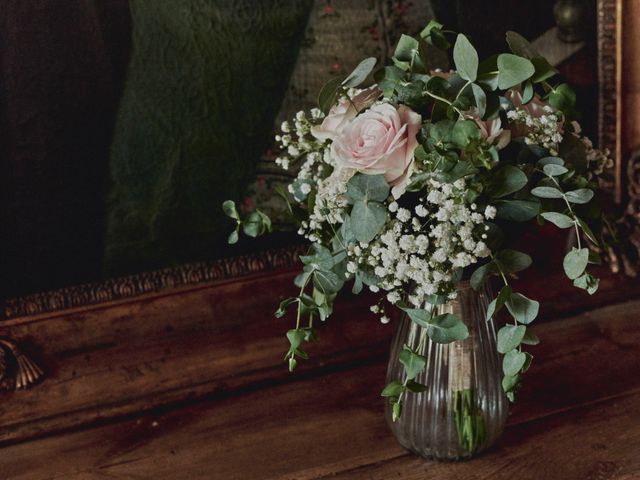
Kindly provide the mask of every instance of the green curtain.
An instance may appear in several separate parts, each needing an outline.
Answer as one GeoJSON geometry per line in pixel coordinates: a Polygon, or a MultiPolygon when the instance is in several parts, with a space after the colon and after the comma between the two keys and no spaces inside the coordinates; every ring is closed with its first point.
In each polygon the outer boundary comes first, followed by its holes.
{"type": "Polygon", "coordinates": [[[239,198],[251,178],[258,160],[269,144],[274,120],[284,96],[312,5],[311,0],[132,0],[133,46],[124,93],[120,105],[111,151],[111,181],[105,261],[106,274],[117,275],[221,256],[230,225],[220,211],[221,202],[228,198],[239,198]]]}

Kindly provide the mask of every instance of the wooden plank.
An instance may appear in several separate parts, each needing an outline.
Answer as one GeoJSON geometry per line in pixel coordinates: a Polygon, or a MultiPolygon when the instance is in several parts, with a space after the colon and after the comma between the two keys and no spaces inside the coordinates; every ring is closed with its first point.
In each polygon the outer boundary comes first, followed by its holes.
{"type": "MultiPolygon", "coordinates": [[[[11,320],[2,324],[11,336],[47,347],[42,353],[49,376],[42,384],[30,390],[0,395],[0,445],[152,408],[231,390],[292,380],[281,363],[285,347],[284,332],[292,325],[289,320],[275,320],[271,313],[278,299],[291,295],[294,289],[291,282],[295,272],[285,271],[236,281],[186,288],[91,307],[11,320]]],[[[311,347],[312,361],[301,364],[301,372],[314,376],[324,370],[385,356],[393,327],[380,325],[367,308],[373,301],[370,295],[347,296],[339,301],[329,329],[321,329],[322,343],[311,347]]],[[[618,276],[604,276],[602,294],[591,297],[574,289],[559,273],[542,283],[536,275],[521,280],[522,289],[534,298],[546,299],[541,316],[547,318],[615,300],[640,290],[640,284],[618,276]]]]}
{"type": "Polygon", "coordinates": [[[561,478],[565,480],[623,477],[597,476],[599,472],[618,475],[637,473],[640,445],[640,325],[638,320],[640,300],[598,310],[577,317],[537,326],[542,342],[518,403],[513,409],[507,433],[495,450],[466,465],[425,463],[408,455],[396,444],[382,418],[383,403],[379,395],[386,365],[383,354],[373,363],[313,378],[296,377],[298,381],[203,401],[169,412],[153,412],[130,420],[10,446],[0,450],[0,477],[14,480],[115,478],[196,479],[238,479],[397,478],[508,478],[496,475],[497,465],[522,479],[561,478]],[[531,476],[520,465],[533,469],[537,476],[531,476]],[[581,476],[570,476],[570,469],[575,467],[581,476]],[[552,476],[557,467],[563,476],[552,476]],[[380,470],[387,476],[376,476],[380,470]]]}
{"type": "Polygon", "coordinates": [[[451,464],[428,461],[406,454],[397,458],[335,474],[315,478],[339,480],[385,480],[392,478],[407,480],[430,480],[453,479],[478,480],[504,480],[516,478],[526,480],[553,479],[572,480],[607,480],[640,478],[640,393],[578,409],[568,413],[543,418],[537,421],[508,428],[496,448],[470,462],[451,464]]]}
{"type": "MultiPolygon", "coordinates": [[[[50,377],[42,384],[30,390],[4,394],[0,407],[0,444],[92,422],[111,416],[127,414],[164,404],[269,381],[284,381],[289,375],[283,361],[286,344],[284,334],[291,325],[289,320],[276,321],[272,316],[274,301],[290,292],[292,273],[285,273],[278,276],[261,278],[245,283],[199,289],[96,308],[66,316],[60,315],[44,321],[26,322],[16,325],[13,330],[28,338],[37,337],[47,343],[50,377]],[[243,300],[235,302],[224,301],[229,297],[243,300]]],[[[320,334],[325,338],[321,347],[311,346],[312,360],[301,364],[301,373],[327,368],[342,362],[354,362],[386,351],[391,329],[382,327],[374,318],[360,313],[367,311],[368,299],[362,299],[337,305],[337,318],[354,319],[343,323],[339,329],[328,328],[320,334]]]]}

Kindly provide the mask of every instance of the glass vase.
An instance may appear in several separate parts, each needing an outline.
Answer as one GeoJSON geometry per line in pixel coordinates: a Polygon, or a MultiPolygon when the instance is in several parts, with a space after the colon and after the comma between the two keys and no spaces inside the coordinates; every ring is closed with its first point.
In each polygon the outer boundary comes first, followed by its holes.
{"type": "Polygon", "coordinates": [[[400,418],[393,422],[391,407],[387,404],[385,415],[390,426],[401,445],[420,456],[442,460],[460,460],[470,458],[490,446],[499,436],[504,428],[508,411],[508,401],[501,387],[502,374],[501,361],[496,348],[496,333],[492,319],[486,319],[487,307],[492,298],[489,281],[479,293],[472,289],[469,282],[462,282],[458,287],[457,298],[445,304],[436,306],[437,314],[454,313],[468,326],[469,334],[466,339],[448,344],[440,344],[427,340],[420,349],[420,339],[423,328],[415,324],[405,315],[401,320],[392,343],[386,383],[405,380],[403,367],[399,360],[399,354],[405,345],[427,358],[426,367],[414,380],[426,386],[426,391],[419,393],[406,392],[400,418]]]}

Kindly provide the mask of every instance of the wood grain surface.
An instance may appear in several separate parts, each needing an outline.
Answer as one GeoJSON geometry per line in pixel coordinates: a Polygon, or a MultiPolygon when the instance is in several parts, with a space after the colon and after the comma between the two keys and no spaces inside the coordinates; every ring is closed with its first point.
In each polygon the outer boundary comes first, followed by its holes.
{"type": "MultiPolygon", "coordinates": [[[[604,479],[629,480],[640,472],[640,300],[598,309],[556,322],[548,322],[535,327],[543,343],[534,351],[536,358],[517,403],[512,409],[506,433],[492,450],[468,463],[436,463],[417,458],[398,447],[383,420],[380,392],[387,360],[381,355],[316,374],[299,375],[289,381],[212,396],[180,408],[156,410],[103,425],[10,446],[0,449],[0,478],[13,480],[68,479],[329,479],[527,479],[589,480],[604,479]]],[[[350,321],[333,326],[341,331],[350,321]]]]}

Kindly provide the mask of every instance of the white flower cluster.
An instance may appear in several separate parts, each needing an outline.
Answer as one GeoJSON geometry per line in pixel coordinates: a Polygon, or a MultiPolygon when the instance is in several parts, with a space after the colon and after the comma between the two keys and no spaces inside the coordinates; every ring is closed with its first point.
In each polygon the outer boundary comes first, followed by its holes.
{"type": "MultiPolygon", "coordinates": [[[[275,159],[275,163],[285,170],[289,169],[291,164],[302,158],[308,157],[308,155],[317,155],[320,145],[316,139],[310,135],[311,122],[304,111],[298,111],[293,122],[284,121],[281,126],[282,135],[276,135],[275,139],[282,151],[280,155],[275,159]]],[[[316,120],[323,117],[322,113],[319,109],[315,108],[310,111],[311,119],[316,120]]]]}
{"type": "Polygon", "coordinates": [[[346,193],[348,180],[354,173],[346,169],[336,170],[335,172],[324,180],[319,180],[315,183],[317,190],[315,204],[312,212],[310,212],[308,221],[303,221],[298,233],[313,242],[318,241],[322,238],[322,233],[325,223],[332,225],[338,225],[343,223],[345,210],[348,205],[346,193]]]}
{"type": "Polygon", "coordinates": [[[510,121],[518,123],[524,126],[525,143],[532,145],[539,145],[549,150],[552,155],[557,155],[559,145],[562,141],[563,137],[563,130],[561,118],[554,111],[550,106],[546,105],[542,108],[546,113],[539,116],[533,116],[521,107],[507,112],[507,117],[510,121]]]}
{"type": "Polygon", "coordinates": [[[384,232],[370,245],[349,245],[347,271],[353,274],[359,270],[372,272],[380,280],[371,288],[374,292],[381,288],[387,292],[386,299],[394,305],[402,300],[407,301],[416,308],[427,308],[427,297],[431,295],[444,295],[450,298],[455,298],[454,274],[457,269],[466,267],[489,255],[490,251],[483,240],[486,236],[486,221],[495,217],[495,207],[488,206],[483,213],[479,213],[475,204],[468,205],[465,200],[466,184],[462,179],[452,184],[428,180],[429,195],[412,212],[393,202],[388,206],[392,216],[384,232]]]}

